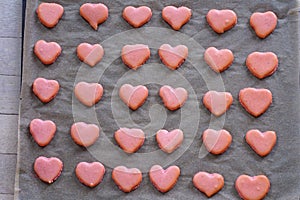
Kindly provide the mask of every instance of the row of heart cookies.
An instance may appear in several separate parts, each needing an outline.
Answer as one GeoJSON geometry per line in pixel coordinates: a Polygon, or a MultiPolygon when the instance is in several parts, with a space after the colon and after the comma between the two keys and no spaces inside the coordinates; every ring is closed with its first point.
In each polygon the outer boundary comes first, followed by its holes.
{"type": "MultiPolygon", "coordinates": [[[[261,115],[268,109],[272,102],[272,94],[270,90],[266,89],[245,88],[239,91],[239,101],[246,111],[255,117],[259,117],[261,115]]],[[[208,110],[217,117],[223,115],[230,107],[233,101],[232,95],[228,92],[207,91],[203,97],[203,103],[208,110]]],[[[129,84],[125,84],[120,87],[119,93],[120,98],[130,109],[135,110],[142,106],[148,97],[148,88],[142,85],[134,86],[129,84]]],[[[97,103],[101,100],[104,90],[101,84],[96,83],[78,82],[74,88],[74,94],[79,101],[86,106],[90,107],[97,103]]],[[[183,106],[188,98],[188,93],[183,87],[175,88],[165,85],[159,89],[159,94],[166,108],[172,111],[179,109],[183,106]]],[[[33,92],[43,103],[47,103],[53,100],[59,91],[59,83],[55,80],[50,80],[43,78],[37,78],[33,83],[32,88],[33,92]]]]}
{"type": "MultiPolygon", "coordinates": [[[[127,153],[133,153],[139,150],[144,143],[146,137],[143,130],[135,128],[121,128],[115,132],[114,139],[122,150],[127,153]]],[[[267,131],[263,133],[258,130],[249,130],[246,134],[245,138],[250,147],[259,155],[263,157],[270,153],[276,143],[277,137],[275,131],[267,131]]],[[[217,155],[224,153],[230,146],[232,141],[232,136],[228,131],[223,129],[218,131],[211,129],[206,129],[202,135],[202,140],[208,152],[217,155]]],[[[100,136],[100,130],[98,126],[94,124],[87,124],[83,122],[76,122],[71,127],[70,134],[74,142],[80,146],[88,147],[94,144],[100,136]]],[[[33,119],[30,123],[29,126],[30,133],[37,144],[42,147],[47,146],[53,138],[56,132],[56,126],[54,122],[50,120],[33,119]]],[[[170,131],[162,129],[155,134],[157,143],[161,150],[167,153],[171,153],[181,146],[184,138],[183,130],[177,129],[170,131]]]]}
{"type": "MultiPolygon", "coordinates": [[[[114,135],[115,140],[122,150],[127,153],[133,153],[139,150],[144,143],[146,138],[145,134],[142,129],[132,128],[125,128],[123,127],[116,131],[114,135]]],[[[96,142],[100,135],[100,130],[98,126],[94,124],[87,124],[83,122],[77,122],[72,125],[70,130],[70,134],[74,142],[79,146],[88,147],[92,145],[96,142]]],[[[37,144],[42,147],[47,146],[51,141],[55,135],[56,131],[56,126],[54,122],[50,120],[33,119],[30,123],[29,126],[30,133],[37,144]]],[[[162,129],[156,132],[156,139],[157,143],[161,150],[167,153],[171,153],[181,146],[184,137],[184,133],[179,129],[177,129],[170,131],[162,129]]]]}
{"type": "MultiPolygon", "coordinates": [[[[270,188],[270,180],[264,175],[253,176],[253,177],[246,175],[240,175],[235,182],[235,187],[241,198],[249,200],[259,200],[265,197],[270,188]]],[[[162,193],[166,193],[175,187],[180,175],[180,169],[177,165],[170,166],[166,169],[158,165],[155,165],[150,168],[148,175],[151,182],[156,189],[162,193]]],[[[128,168],[124,166],[117,166],[112,171],[112,179],[121,191],[128,193],[138,188],[143,179],[142,172],[136,168],[128,168]]],[[[91,188],[95,187],[102,182],[106,170],[103,164],[99,162],[94,162],[90,163],[86,162],[81,162],[76,165],[75,172],[76,176],[81,183],[91,188]]],[[[63,168],[63,163],[59,158],[53,157],[49,158],[41,156],[34,161],[34,171],[41,180],[49,184],[53,183],[61,175],[63,168]]],[[[208,197],[212,196],[219,192],[224,186],[224,178],[221,174],[215,173],[211,173],[200,171],[193,176],[192,181],[194,186],[208,197]]]]}
{"type": "MultiPolygon", "coordinates": [[[[237,16],[235,12],[227,9],[221,10],[212,9],[207,13],[206,18],[208,23],[214,31],[220,34],[234,27],[237,23],[237,16]]],[[[271,34],[276,27],[277,23],[277,16],[271,10],[264,13],[256,12],[251,15],[250,20],[250,24],[259,38],[264,38],[271,34]]],[[[107,20],[109,14],[107,6],[101,3],[84,3],[79,10],[81,15],[90,25],[93,29],[97,30],[99,25],[107,20]]],[[[179,7],[167,6],[162,11],[162,18],[175,30],[180,30],[182,26],[188,22],[192,15],[192,10],[184,6],[179,7]]],[[[47,27],[52,28],[56,26],[63,14],[64,9],[61,5],[54,3],[41,3],[37,8],[36,12],[41,23],[47,27]]],[[[149,22],[152,16],[152,12],[150,8],[146,6],[142,6],[138,7],[128,6],[123,11],[122,15],[125,20],[126,21],[135,28],[138,28],[149,22]]]]}
{"type": "MultiPolygon", "coordinates": [[[[273,74],[276,70],[278,66],[278,57],[272,52],[254,52],[249,54],[246,60],[246,65],[250,72],[257,78],[262,79],[273,74]]],[[[188,57],[188,48],[184,45],[180,45],[173,47],[168,44],[164,44],[159,47],[158,53],[161,60],[169,69],[174,70],[178,69],[188,57]]],[[[220,50],[214,47],[208,47],[204,53],[204,59],[211,69],[218,73],[222,72],[229,68],[233,62],[234,56],[231,50],[227,49],[222,49],[220,50]]],[[[148,46],[143,44],[138,44],[134,45],[126,45],[122,48],[121,57],[123,62],[130,68],[135,70],[142,66],[150,57],[150,50],[148,46]]],[[[43,64],[48,65],[54,63],[61,53],[62,50],[59,44],[55,42],[47,42],[43,40],[40,40],[35,43],[34,52],[43,64]]],[[[80,60],[92,67],[101,61],[104,54],[104,48],[99,44],[92,45],[87,43],[81,43],[77,48],[77,55],[80,60]]]]}

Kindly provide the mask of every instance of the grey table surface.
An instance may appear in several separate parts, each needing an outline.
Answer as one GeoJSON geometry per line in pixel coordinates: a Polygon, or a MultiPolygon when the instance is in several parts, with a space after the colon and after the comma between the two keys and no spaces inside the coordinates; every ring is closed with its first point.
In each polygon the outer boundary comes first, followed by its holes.
{"type": "Polygon", "coordinates": [[[2,0],[0,8],[0,54],[0,106],[0,124],[1,128],[0,135],[0,178],[1,176],[0,185],[0,200],[9,200],[14,199],[14,189],[17,155],[17,145],[18,123],[19,104],[20,96],[21,77],[22,49],[22,0],[2,0]]]}

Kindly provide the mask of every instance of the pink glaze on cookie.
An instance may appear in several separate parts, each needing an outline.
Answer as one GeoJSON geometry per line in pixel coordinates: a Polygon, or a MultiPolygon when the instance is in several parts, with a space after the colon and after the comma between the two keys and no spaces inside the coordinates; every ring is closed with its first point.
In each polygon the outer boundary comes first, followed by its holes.
{"type": "Polygon", "coordinates": [[[259,155],[263,157],[268,155],[272,150],[276,143],[277,137],[275,132],[273,131],[269,131],[263,132],[263,133],[258,130],[249,130],[246,134],[246,138],[245,136],[246,141],[253,150],[259,155]]]}
{"type": "Polygon", "coordinates": [[[221,34],[235,26],[237,22],[237,17],[235,12],[231,10],[223,9],[225,10],[220,10],[212,9],[207,13],[206,18],[208,23],[215,32],[221,34]]]}
{"type": "Polygon", "coordinates": [[[223,153],[228,149],[231,144],[232,140],[232,138],[231,134],[227,131],[223,129],[218,131],[211,129],[206,129],[203,133],[202,137],[203,141],[203,143],[205,146],[208,152],[218,155],[223,153]]]}
{"type": "Polygon", "coordinates": [[[73,124],[70,131],[71,136],[75,143],[81,146],[88,147],[92,145],[96,142],[99,137],[100,133],[99,128],[97,125],[93,124],[87,124],[83,122],[77,122],[73,124]]]}
{"type": "Polygon", "coordinates": [[[200,191],[204,193],[207,197],[210,197],[214,195],[222,189],[224,185],[224,180],[223,176],[217,173],[212,173],[212,174],[205,172],[199,172],[193,176],[193,183],[196,188],[200,191]]]}
{"type": "Polygon", "coordinates": [[[209,65],[212,70],[218,73],[220,73],[224,71],[229,68],[232,63],[234,59],[234,56],[232,52],[228,49],[223,49],[219,50],[214,47],[210,47],[205,51],[204,56],[204,58],[205,62],[209,65]]]}
{"type": "Polygon", "coordinates": [[[75,171],[75,173],[80,182],[85,185],[92,188],[97,186],[97,185],[101,183],[102,180],[105,173],[105,167],[99,162],[94,162],[90,163],[86,162],[81,162],[77,164],[75,171]]]}
{"type": "Polygon", "coordinates": [[[161,45],[158,51],[160,58],[165,65],[170,69],[175,70],[181,66],[187,58],[188,54],[188,49],[187,47],[183,45],[179,45],[175,47],[173,47],[168,44],[164,44],[162,45],[161,45]]]}
{"type": "Polygon", "coordinates": [[[36,11],[38,18],[43,25],[49,28],[52,28],[56,26],[61,18],[64,12],[64,8],[59,4],[55,3],[41,3],[36,10],[36,11]]]}
{"type": "Polygon", "coordinates": [[[255,117],[259,117],[261,115],[268,109],[272,102],[272,94],[269,90],[265,89],[247,88],[245,88],[241,90],[239,94],[239,100],[241,104],[245,109],[246,111],[255,117]]]}
{"type": "Polygon", "coordinates": [[[103,94],[103,88],[101,84],[97,83],[90,83],[84,82],[80,82],[78,83],[77,83],[74,89],[74,92],[77,99],[83,104],[89,107],[90,107],[99,102],[103,94]]]}
{"type": "Polygon", "coordinates": [[[219,116],[223,115],[230,107],[233,101],[233,99],[232,95],[228,92],[221,92],[213,91],[209,91],[204,95],[203,99],[203,103],[206,108],[213,114],[218,117],[219,116]]]}
{"type": "Polygon", "coordinates": [[[47,103],[54,99],[58,92],[60,87],[58,82],[55,80],[49,80],[42,78],[38,78],[33,82],[32,87],[33,93],[39,98],[41,102],[46,103],[47,103]]]}
{"type": "Polygon", "coordinates": [[[131,25],[135,28],[138,28],[142,26],[150,20],[152,16],[152,12],[150,8],[146,6],[135,7],[131,6],[127,6],[123,11],[123,18],[131,25]]]}
{"type": "Polygon", "coordinates": [[[260,79],[262,79],[273,74],[276,70],[278,66],[278,60],[277,55],[271,52],[254,52],[249,55],[248,56],[246,60],[246,65],[251,73],[255,76],[260,79]]]}
{"type": "Polygon", "coordinates": [[[161,166],[157,165],[153,165],[155,166],[152,166],[149,172],[149,174],[150,180],[154,186],[157,190],[163,193],[165,193],[172,189],[175,186],[180,174],[180,168],[176,166],[172,166],[168,167],[165,171],[161,166]]]}
{"type": "Polygon", "coordinates": [[[35,141],[38,145],[43,147],[46,146],[50,143],[54,136],[56,131],[56,126],[54,122],[49,120],[34,119],[30,122],[29,129],[30,127],[30,132],[35,141]]]}
{"type": "Polygon", "coordinates": [[[242,199],[247,200],[260,200],[264,198],[267,194],[270,188],[270,183],[269,179],[265,176],[264,175],[260,175],[252,177],[247,175],[240,175],[237,179],[235,183],[235,187],[238,193],[242,199]]]}
{"type": "Polygon", "coordinates": [[[145,140],[145,136],[144,132],[140,129],[134,129],[124,128],[120,128],[117,132],[116,130],[114,137],[119,146],[127,153],[133,153],[139,150],[140,148],[143,144],[145,140]]]}
{"type": "Polygon", "coordinates": [[[80,14],[90,25],[94,30],[96,30],[98,29],[98,25],[101,24],[107,20],[108,16],[108,9],[105,4],[99,3],[84,3],[80,8],[80,14]]]}
{"type": "Polygon", "coordinates": [[[183,133],[180,129],[176,129],[169,132],[170,131],[165,130],[161,129],[163,130],[159,130],[156,134],[156,140],[161,150],[167,153],[171,153],[180,147],[184,138],[184,134],[183,133]]]}
{"type": "Polygon", "coordinates": [[[34,48],[34,52],[35,54],[43,64],[48,65],[53,64],[57,59],[60,55],[62,50],[59,44],[55,42],[47,42],[43,40],[40,40],[36,42],[34,48]]]}
{"type": "Polygon", "coordinates": [[[162,18],[175,30],[180,30],[183,25],[187,23],[190,19],[192,15],[192,13],[191,9],[188,8],[183,6],[181,7],[167,6],[162,11],[162,18]]]}
{"type": "Polygon", "coordinates": [[[140,85],[136,86],[133,86],[129,84],[125,84],[120,87],[119,94],[120,97],[125,104],[133,110],[137,110],[139,107],[143,105],[146,100],[148,96],[148,89],[144,86],[140,85]]]}
{"type": "Polygon", "coordinates": [[[134,70],[138,69],[140,67],[149,59],[150,55],[150,50],[148,46],[143,44],[136,44],[134,45],[126,45],[122,48],[122,52],[121,54],[122,60],[126,66],[127,65],[130,68],[134,70]]]}
{"type": "Polygon", "coordinates": [[[117,166],[119,167],[115,167],[112,172],[112,178],[116,184],[119,188],[121,190],[126,193],[128,193],[138,188],[142,180],[142,174],[140,170],[136,168],[127,168],[124,166],[117,166]]]}
{"type": "Polygon", "coordinates": [[[104,54],[104,52],[103,48],[100,44],[96,44],[92,45],[87,43],[81,43],[77,48],[77,55],[80,60],[85,63],[92,67],[96,65],[99,61],[100,62],[104,54]]]}
{"type": "Polygon", "coordinates": [[[254,30],[257,36],[263,39],[265,38],[273,32],[276,27],[277,23],[277,17],[274,12],[268,11],[263,13],[257,12],[253,13],[250,18],[250,25],[254,30]]]}
{"type": "Polygon", "coordinates": [[[167,85],[161,87],[159,93],[160,97],[161,97],[163,102],[164,102],[165,107],[169,109],[170,110],[176,110],[183,106],[188,97],[188,93],[185,89],[180,87],[175,89],[167,85]]]}
{"type": "Polygon", "coordinates": [[[49,184],[53,183],[60,175],[62,171],[63,167],[63,162],[59,159],[55,157],[48,158],[43,156],[41,156],[37,158],[34,163],[34,170],[38,177],[43,181],[49,184]]]}

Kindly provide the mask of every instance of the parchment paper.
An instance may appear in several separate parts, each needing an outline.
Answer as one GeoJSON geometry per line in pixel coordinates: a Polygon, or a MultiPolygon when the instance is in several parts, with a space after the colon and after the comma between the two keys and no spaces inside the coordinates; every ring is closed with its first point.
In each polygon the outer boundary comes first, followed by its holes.
{"type": "Polygon", "coordinates": [[[213,1],[209,0],[195,1],[141,1],[133,0],[101,1],[109,7],[109,18],[95,32],[79,14],[79,8],[83,3],[100,1],[70,0],[47,1],[60,3],[65,9],[63,17],[55,28],[47,29],[38,20],[35,10],[42,1],[32,0],[27,1],[22,86],[22,97],[20,109],[18,167],[16,178],[16,199],[142,199],[206,199],[206,196],[193,187],[192,176],[199,171],[215,172],[223,175],[225,179],[225,187],[210,199],[240,199],[233,185],[237,177],[242,174],[255,175],[264,174],[271,180],[271,188],[265,200],[278,199],[288,200],[300,199],[300,171],[299,154],[300,150],[299,129],[299,95],[298,24],[297,1],[293,0],[246,1],[228,0],[213,1]],[[273,102],[268,111],[258,118],[251,117],[238,102],[238,92],[245,87],[265,88],[270,89],[273,94],[273,102]],[[271,51],[277,54],[280,64],[274,75],[263,80],[259,80],[250,73],[245,65],[245,59],[252,51],[271,51]],[[152,185],[147,173],[153,164],[159,164],[165,167],[176,165],[181,168],[181,174],[175,187],[166,194],[159,193],[152,185]],[[137,153],[129,156],[120,150],[113,138],[113,134],[120,127],[133,127],[143,129],[147,137],[145,143],[137,153]],[[202,144],[201,135],[208,127],[218,129],[224,128],[232,134],[233,141],[230,147],[223,155],[215,156],[207,153],[202,144]],[[262,131],[275,130],[279,139],[272,152],[264,158],[259,157],[246,143],[244,137],[249,129],[258,129],[262,131]],[[128,194],[121,192],[111,179],[112,168],[119,165],[139,168],[143,173],[143,181],[138,189],[128,194]],[[34,160],[41,155],[49,157],[55,156],[63,160],[64,166],[61,176],[51,186],[39,180],[33,170],[34,160]],[[151,49],[151,57],[146,64],[136,71],[132,71],[123,64],[119,56],[123,45],[138,43],[148,44],[151,49]],[[77,179],[74,172],[77,163],[82,162],[100,161],[106,166],[106,173],[101,184],[92,189],[81,184],[77,179]],[[70,136],[70,127],[76,121],[95,123],[101,127],[100,139],[89,149],[81,148],[73,142],[70,136]],[[202,104],[202,96],[210,89],[232,92],[234,102],[226,114],[218,118],[212,116],[202,104]],[[80,104],[73,95],[73,87],[78,81],[99,82],[104,86],[104,95],[99,103],[92,108],[88,108],[80,104]],[[235,59],[231,67],[220,75],[213,72],[203,61],[203,51],[211,46],[218,48],[227,48],[233,51],[235,59]],[[165,43],[173,45],[185,44],[189,49],[189,56],[185,63],[176,71],[169,70],[161,62],[157,53],[159,46],[165,43]],[[118,98],[118,89],[124,82],[134,85],[143,84],[149,88],[149,96],[144,105],[136,111],[132,111],[118,98]],[[233,9],[238,17],[238,23],[234,28],[221,35],[216,34],[206,22],[205,15],[211,9],[233,9]],[[278,17],[278,24],[275,31],[265,39],[259,39],[249,25],[249,18],[254,11],[264,12],[269,10],[275,12],[278,17]],[[33,118],[53,120],[57,126],[56,135],[48,146],[41,148],[33,140],[29,132],[28,125],[33,118]],[[184,107],[174,112],[166,110],[158,94],[159,88],[164,84],[186,88],[189,93],[189,98],[184,107]],[[169,129],[182,128],[185,137],[182,146],[171,155],[160,152],[155,140],[155,132],[162,128],[169,129]],[[173,31],[161,17],[161,11],[166,5],[186,6],[192,9],[193,14],[191,20],[178,31],[173,31]],[[38,77],[57,80],[62,87],[55,99],[47,104],[41,103],[31,91],[32,82],[38,77]],[[33,53],[34,43],[40,39],[58,42],[64,51],[55,63],[49,66],[43,65],[33,53]],[[122,10],[129,5],[148,5],[152,10],[153,16],[150,22],[138,29],[134,29],[122,19],[122,10]],[[99,43],[104,47],[105,53],[103,60],[93,68],[81,63],[76,55],[76,46],[83,42],[99,43]]]}

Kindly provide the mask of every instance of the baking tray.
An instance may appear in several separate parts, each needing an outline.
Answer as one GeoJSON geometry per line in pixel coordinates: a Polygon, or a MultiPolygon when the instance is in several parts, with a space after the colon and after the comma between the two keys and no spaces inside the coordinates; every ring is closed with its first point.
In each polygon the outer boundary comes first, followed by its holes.
{"type": "Polygon", "coordinates": [[[231,0],[209,1],[142,1],[132,0],[100,1],[109,7],[109,18],[95,32],[79,14],[79,8],[84,2],[100,3],[94,0],[65,0],[47,1],[60,3],[66,9],[63,16],[56,28],[48,29],[39,22],[34,9],[43,1],[31,0],[27,2],[25,25],[23,60],[22,90],[20,108],[18,159],[15,199],[206,199],[205,195],[192,186],[192,176],[199,171],[215,172],[223,175],[225,179],[225,187],[210,199],[240,199],[234,187],[234,183],[237,177],[242,174],[254,175],[265,174],[271,180],[271,189],[265,199],[299,199],[300,194],[299,131],[299,98],[298,13],[296,0],[243,1],[231,0]],[[245,87],[266,88],[273,92],[273,102],[267,112],[258,118],[251,117],[238,102],[238,92],[245,87]],[[259,80],[250,74],[245,65],[245,59],[252,51],[271,51],[277,54],[280,64],[274,75],[263,80],[259,80]],[[176,165],[181,168],[181,174],[175,187],[166,194],[160,193],[151,185],[147,172],[154,163],[164,166],[176,165]],[[113,133],[122,126],[142,128],[147,136],[145,143],[137,153],[128,155],[121,151],[113,139],[113,133]],[[255,154],[246,143],[244,137],[249,129],[272,130],[277,132],[278,140],[272,152],[266,157],[262,158],[255,154]],[[232,134],[233,141],[230,147],[223,155],[215,156],[207,153],[201,142],[202,132],[209,127],[217,129],[224,128],[232,134]],[[119,165],[139,168],[143,173],[143,180],[139,188],[128,194],[121,192],[111,179],[112,168],[119,165]],[[41,155],[49,157],[56,156],[65,163],[61,176],[51,185],[45,184],[38,179],[33,170],[34,160],[41,155]],[[100,161],[106,166],[106,173],[101,184],[92,189],[81,184],[77,179],[74,172],[76,164],[82,161],[100,161]],[[120,55],[122,45],[138,43],[148,44],[151,50],[151,56],[145,65],[136,71],[132,71],[123,64],[120,55]],[[71,125],[78,121],[98,124],[101,128],[100,138],[93,146],[87,149],[77,146],[72,140],[69,133],[71,125]],[[233,104],[226,114],[218,118],[211,115],[201,102],[203,95],[209,90],[230,91],[234,98],[233,104]],[[211,46],[233,50],[235,58],[231,67],[220,75],[213,72],[203,61],[203,51],[211,46]],[[157,53],[159,46],[165,43],[173,45],[185,44],[189,49],[189,56],[185,63],[176,71],[171,71],[162,64],[157,53]],[[90,109],[82,105],[73,96],[73,87],[78,81],[99,82],[104,86],[104,94],[100,102],[90,109]],[[147,85],[150,94],[143,106],[136,111],[132,111],[118,98],[118,89],[124,83],[147,85]],[[211,9],[233,9],[238,17],[238,23],[234,28],[221,35],[216,34],[206,22],[205,15],[211,9]],[[183,108],[174,112],[166,110],[158,94],[159,87],[164,84],[187,88],[190,97],[183,108]],[[56,135],[48,146],[41,148],[34,142],[29,132],[28,125],[33,118],[53,120],[57,126],[56,135]],[[252,12],[274,11],[278,17],[278,23],[274,32],[265,39],[259,39],[248,24],[252,12]],[[160,152],[155,140],[155,132],[161,128],[170,129],[181,128],[184,133],[184,141],[181,147],[170,155],[160,152]],[[191,20],[178,31],[174,31],[161,19],[161,11],[166,5],[186,6],[192,9],[193,14],[191,20]],[[76,54],[76,46],[82,42],[100,43],[106,51],[103,60],[92,69],[78,60],[76,54]],[[40,39],[58,42],[64,51],[55,63],[49,66],[43,65],[33,53],[34,43],[40,39]],[[48,104],[41,103],[31,91],[32,82],[38,77],[57,80],[60,84],[61,88],[56,98],[48,104]],[[122,9],[129,5],[137,6],[142,5],[150,6],[153,13],[151,21],[139,29],[134,29],[122,19],[122,9]]]}

